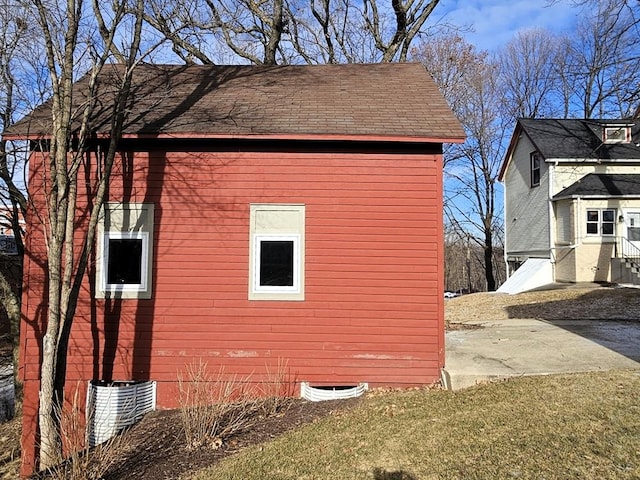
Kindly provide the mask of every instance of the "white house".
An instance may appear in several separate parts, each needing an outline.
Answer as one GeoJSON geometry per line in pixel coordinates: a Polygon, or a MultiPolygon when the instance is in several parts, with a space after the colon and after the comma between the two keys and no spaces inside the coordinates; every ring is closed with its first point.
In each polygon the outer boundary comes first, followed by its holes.
{"type": "MultiPolygon", "coordinates": [[[[536,282],[603,282],[640,283],[636,270],[640,263],[640,149],[638,141],[640,126],[628,120],[518,119],[499,177],[504,184],[505,198],[505,254],[510,276],[528,260],[538,266],[528,276],[542,269],[546,273],[536,282]]],[[[508,281],[504,290],[510,289],[508,281]]]]}

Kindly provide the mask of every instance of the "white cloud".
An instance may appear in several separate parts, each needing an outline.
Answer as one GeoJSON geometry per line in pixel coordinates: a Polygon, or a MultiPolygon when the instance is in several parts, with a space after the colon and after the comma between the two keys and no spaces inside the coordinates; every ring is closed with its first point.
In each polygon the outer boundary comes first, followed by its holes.
{"type": "Polygon", "coordinates": [[[448,23],[462,27],[466,26],[471,27],[473,31],[464,34],[468,41],[481,50],[495,50],[511,40],[519,30],[534,28],[543,28],[558,33],[572,31],[580,13],[580,9],[574,7],[567,1],[561,1],[550,4],[544,0],[460,0],[453,2],[448,2],[444,0],[434,12],[435,16],[448,23]]]}

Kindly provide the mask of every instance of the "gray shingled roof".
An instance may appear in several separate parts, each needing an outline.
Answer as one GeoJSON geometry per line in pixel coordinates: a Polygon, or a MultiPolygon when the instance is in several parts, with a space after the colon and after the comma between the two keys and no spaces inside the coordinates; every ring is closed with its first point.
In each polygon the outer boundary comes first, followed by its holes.
{"type": "MultiPolygon", "coordinates": [[[[464,132],[424,67],[418,63],[388,64],[362,64],[264,67],[248,66],[197,66],[141,65],[136,69],[132,99],[124,129],[124,136],[240,136],[263,135],[273,137],[355,137],[359,138],[400,137],[407,140],[462,141],[464,132]]],[[[36,137],[50,135],[50,105],[46,103],[6,131],[5,135],[13,137],[36,137]]],[[[97,133],[108,132],[109,86],[119,79],[119,67],[111,66],[106,68],[100,79],[100,100],[105,110],[98,109],[91,123],[97,133]]],[[[79,93],[86,87],[86,79],[81,79],[76,85],[79,93]]],[[[82,94],[77,94],[76,102],[82,101],[82,94]]]]}
{"type": "MultiPolygon", "coordinates": [[[[528,136],[545,159],[569,159],[573,158],[582,159],[640,159],[640,148],[633,143],[603,144],[601,130],[605,125],[617,122],[613,120],[548,119],[519,119],[518,121],[524,133],[528,136]]],[[[633,125],[632,130],[632,135],[635,140],[640,132],[640,125],[633,125]]]]}
{"type": "Polygon", "coordinates": [[[609,197],[632,196],[640,196],[640,174],[596,174],[592,173],[587,175],[554,196],[554,199],[564,198],[577,196],[586,197],[609,197]]]}

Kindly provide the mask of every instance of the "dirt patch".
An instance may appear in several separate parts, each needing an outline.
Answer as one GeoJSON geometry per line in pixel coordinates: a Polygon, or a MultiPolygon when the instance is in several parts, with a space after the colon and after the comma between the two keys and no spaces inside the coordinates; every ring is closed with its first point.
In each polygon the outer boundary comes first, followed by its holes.
{"type": "Polygon", "coordinates": [[[255,425],[229,439],[218,448],[207,446],[196,449],[188,449],[185,445],[179,412],[175,410],[159,411],[149,414],[128,432],[124,441],[127,451],[120,460],[120,465],[103,475],[103,480],[124,480],[134,478],[151,478],[159,480],[177,479],[186,473],[195,471],[214,464],[222,459],[239,451],[246,447],[268,441],[290,430],[352,407],[358,403],[360,399],[353,399],[318,402],[310,402],[299,399],[293,400],[288,409],[277,416],[260,419],[255,425]]]}
{"type": "Polygon", "coordinates": [[[445,302],[445,318],[449,329],[460,328],[459,324],[497,320],[504,320],[520,318],[527,318],[543,320],[615,320],[640,321],[640,289],[610,286],[600,287],[576,287],[551,290],[527,292],[513,295],[492,292],[488,293],[477,293],[450,299],[445,302]]]}

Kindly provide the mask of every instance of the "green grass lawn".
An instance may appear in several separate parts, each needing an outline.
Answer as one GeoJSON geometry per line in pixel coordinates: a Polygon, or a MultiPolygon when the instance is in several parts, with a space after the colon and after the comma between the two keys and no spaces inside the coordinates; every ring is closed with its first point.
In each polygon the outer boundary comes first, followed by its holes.
{"type": "Polygon", "coordinates": [[[458,479],[640,479],[640,372],[606,372],[543,377],[530,377],[480,386],[458,392],[423,390],[371,394],[355,409],[334,415],[261,446],[249,448],[209,469],[196,473],[194,479],[276,480],[281,479],[362,479],[385,480],[458,479]]]}

